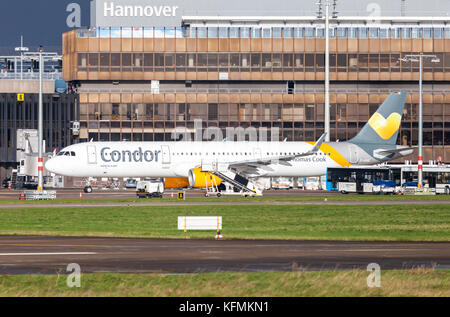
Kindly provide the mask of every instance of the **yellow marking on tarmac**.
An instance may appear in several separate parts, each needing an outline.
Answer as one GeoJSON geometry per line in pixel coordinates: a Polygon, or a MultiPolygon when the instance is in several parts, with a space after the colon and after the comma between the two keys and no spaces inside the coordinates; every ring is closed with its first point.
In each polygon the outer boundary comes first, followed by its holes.
{"type": "MultiPolygon", "coordinates": [[[[330,158],[338,164],[343,167],[348,167],[352,165],[347,161],[345,157],[341,155],[338,151],[328,144],[324,143],[323,142],[319,150],[326,154],[330,153],[330,158]]],[[[312,145],[316,144],[314,142],[306,142],[312,145]]]]}

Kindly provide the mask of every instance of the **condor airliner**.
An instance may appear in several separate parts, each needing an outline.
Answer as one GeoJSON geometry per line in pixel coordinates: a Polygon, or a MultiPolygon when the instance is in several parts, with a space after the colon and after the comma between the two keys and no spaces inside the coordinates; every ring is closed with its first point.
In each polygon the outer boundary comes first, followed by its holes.
{"type": "Polygon", "coordinates": [[[180,142],[90,142],[73,145],[65,148],[46,163],[47,170],[58,175],[78,177],[150,177],[165,178],[166,188],[187,187],[206,187],[213,179],[216,184],[225,181],[244,190],[255,191],[248,179],[261,176],[272,177],[282,176],[293,177],[323,176],[329,167],[348,167],[358,165],[372,165],[412,154],[413,148],[396,145],[397,138],[407,92],[393,92],[386,99],[358,134],[350,140],[343,142],[324,142],[325,134],[316,142],[180,142]]]}

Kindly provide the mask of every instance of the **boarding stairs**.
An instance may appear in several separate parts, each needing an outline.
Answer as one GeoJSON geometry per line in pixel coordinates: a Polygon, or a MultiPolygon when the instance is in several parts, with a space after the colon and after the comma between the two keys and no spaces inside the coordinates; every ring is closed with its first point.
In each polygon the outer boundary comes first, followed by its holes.
{"type": "Polygon", "coordinates": [[[239,190],[243,194],[257,195],[261,195],[261,192],[253,182],[246,178],[229,170],[228,165],[216,162],[211,162],[202,164],[202,172],[208,172],[218,177],[224,181],[230,184],[239,190]]]}

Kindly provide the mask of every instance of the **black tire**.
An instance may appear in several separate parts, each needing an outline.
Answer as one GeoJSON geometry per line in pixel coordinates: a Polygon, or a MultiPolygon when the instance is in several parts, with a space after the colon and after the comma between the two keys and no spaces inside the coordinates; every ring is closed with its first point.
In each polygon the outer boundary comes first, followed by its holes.
{"type": "Polygon", "coordinates": [[[92,193],[92,187],[91,186],[87,186],[84,188],[84,192],[87,193],[92,193]]]}
{"type": "Polygon", "coordinates": [[[217,193],[217,197],[219,197],[219,198],[223,195],[220,193],[221,192],[217,193]]]}
{"type": "Polygon", "coordinates": [[[347,194],[349,193],[343,190],[341,190],[341,194],[347,194]]]}
{"type": "Polygon", "coordinates": [[[446,186],[445,189],[445,194],[450,195],[450,187],[448,186],[446,186]]]}

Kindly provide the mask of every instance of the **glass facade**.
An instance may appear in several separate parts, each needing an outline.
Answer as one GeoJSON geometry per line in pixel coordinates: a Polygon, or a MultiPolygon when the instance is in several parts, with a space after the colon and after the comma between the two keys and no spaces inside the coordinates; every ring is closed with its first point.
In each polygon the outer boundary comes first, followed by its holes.
{"type": "MultiPolygon", "coordinates": [[[[77,38],[190,38],[288,38],[324,38],[325,36],[323,25],[314,26],[308,25],[283,26],[203,26],[136,28],[125,27],[119,28],[102,28],[86,30],[84,29],[77,30],[77,38]]],[[[450,28],[444,25],[440,26],[427,26],[427,27],[404,25],[406,26],[394,26],[387,25],[382,27],[342,26],[330,26],[330,38],[385,38],[393,38],[416,39],[423,38],[427,39],[438,38],[450,38],[450,28]]]]}
{"type": "MultiPolygon", "coordinates": [[[[280,25],[192,25],[181,28],[112,28],[71,31],[63,35],[64,79],[77,85],[80,99],[81,140],[117,140],[172,141],[174,131],[184,130],[193,133],[194,121],[201,119],[203,128],[217,127],[225,133],[226,127],[278,128],[280,140],[295,141],[315,141],[324,131],[324,114],[325,28],[319,24],[287,24],[280,25]],[[157,92],[152,92],[150,82],[156,80],[161,84],[157,92]]],[[[436,55],[438,61],[425,60],[423,67],[425,88],[424,93],[424,161],[439,158],[450,163],[450,99],[447,95],[450,87],[450,27],[443,25],[398,24],[347,24],[333,25],[330,31],[330,78],[332,86],[331,95],[331,140],[347,140],[354,136],[391,91],[407,89],[408,94],[397,144],[417,146],[418,128],[417,122],[419,65],[415,63],[400,61],[405,55],[421,53],[436,55]]],[[[407,159],[416,160],[414,155],[407,159]]]]}

